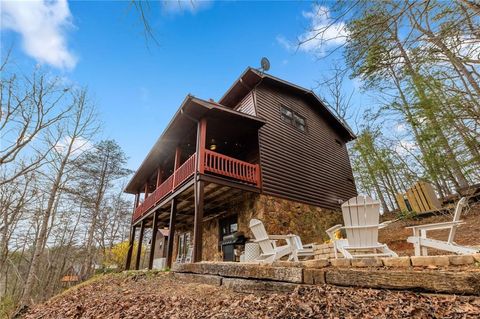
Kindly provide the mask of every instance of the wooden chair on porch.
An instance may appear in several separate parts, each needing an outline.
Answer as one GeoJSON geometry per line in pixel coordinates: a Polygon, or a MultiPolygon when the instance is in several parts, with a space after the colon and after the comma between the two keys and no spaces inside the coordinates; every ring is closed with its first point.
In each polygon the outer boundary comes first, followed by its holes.
{"type": "Polygon", "coordinates": [[[261,252],[260,256],[255,261],[259,262],[270,263],[279,260],[283,257],[291,255],[293,251],[292,247],[289,240],[293,235],[268,235],[265,228],[263,224],[260,220],[256,219],[252,219],[249,224],[249,228],[250,228],[255,238],[255,242],[259,245],[261,252]],[[284,240],[288,243],[283,246],[277,246],[276,243],[277,240],[284,240]]]}
{"type": "Polygon", "coordinates": [[[378,242],[378,229],[385,227],[389,223],[379,223],[380,207],[380,201],[374,201],[371,197],[359,195],[342,204],[342,213],[345,226],[339,225],[335,225],[326,231],[333,243],[335,248],[335,257],[337,257],[337,250],[346,258],[350,259],[354,258],[373,257],[399,257],[396,253],[389,249],[387,245],[378,242]],[[334,234],[341,229],[345,230],[347,239],[336,239],[334,234]]]}
{"type": "Polygon", "coordinates": [[[457,254],[473,254],[479,252],[479,249],[476,249],[456,244],[454,240],[457,228],[465,222],[460,221],[461,214],[467,204],[467,200],[466,197],[462,197],[457,204],[454,212],[453,221],[449,222],[438,223],[407,227],[413,230],[413,235],[406,240],[414,245],[415,253],[416,256],[428,256],[428,248],[432,248],[450,252],[457,254]],[[447,241],[443,241],[430,238],[427,237],[427,231],[436,230],[445,230],[445,229],[449,230],[449,233],[447,241]]]}

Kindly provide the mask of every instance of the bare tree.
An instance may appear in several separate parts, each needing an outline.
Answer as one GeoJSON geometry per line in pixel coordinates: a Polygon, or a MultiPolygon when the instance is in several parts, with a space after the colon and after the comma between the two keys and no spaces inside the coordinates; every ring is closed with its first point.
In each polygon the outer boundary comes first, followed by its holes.
{"type": "Polygon", "coordinates": [[[22,305],[27,305],[31,303],[31,295],[33,287],[37,278],[40,259],[45,247],[48,235],[49,221],[55,209],[55,204],[59,197],[61,192],[61,186],[68,171],[70,163],[75,160],[78,154],[89,140],[97,130],[96,120],[94,108],[87,102],[86,91],[74,92],[72,114],[60,129],[59,127],[59,133],[66,138],[59,142],[56,138],[51,142],[56,143],[50,147],[51,151],[49,155],[52,168],[51,172],[55,172],[48,195],[47,205],[43,213],[39,233],[35,240],[34,245],[35,249],[32,257],[30,269],[28,273],[21,300],[22,305]]]}
{"type": "Polygon", "coordinates": [[[6,184],[23,175],[35,170],[44,163],[47,155],[54,145],[46,148],[41,144],[44,138],[52,137],[51,131],[56,125],[67,117],[73,105],[64,103],[66,95],[71,88],[62,84],[58,78],[50,79],[46,74],[36,70],[29,76],[20,76],[15,73],[10,73],[9,64],[5,61],[0,70],[2,76],[0,82],[0,139],[1,143],[0,152],[0,169],[3,173],[0,185],[6,184]],[[21,157],[23,153],[28,153],[25,157],[21,157]],[[11,164],[8,170],[7,164],[11,164]]]}

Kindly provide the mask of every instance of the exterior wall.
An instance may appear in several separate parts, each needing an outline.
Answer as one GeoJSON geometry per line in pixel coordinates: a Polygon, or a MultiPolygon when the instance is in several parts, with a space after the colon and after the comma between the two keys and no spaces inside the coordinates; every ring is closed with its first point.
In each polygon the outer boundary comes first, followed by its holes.
{"type": "Polygon", "coordinates": [[[255,116],[256,114],[253,95],[251,91],[240,101],[234,109],[235,110],[251,115],[255,116]]]}
{"type": "Polygon", "coordinates": [[[268,121],[259,131],[259,137],[263,190],[264,194],[271,195],[330,209],[339,209],[339,200],[345,201],[357,194],[352,171],[345,142],[333,127],[322,116],[316,106],[309,105],[304,98],[279,89],[263,82],[255,88],[255,96],[257,116],[268,121]],[[303,116],[306,121],[306,132],[302,132],[281,119],[280,108],[281,104],[303,116]]]}
{"type": "MultiPolygon", "coordinates": [[[[237,203],[233,203],[227,213],[238,213],[238,227],[239,231],[243,231],[247,237],[253,238],[248,226],[251,219],[256,218],[263,221],[268,233],[273,234],[286,234],[293,233],[301,236],[303,244],[314,243],[323,243],[328,237],[325,230],[336,224],[342,224],[342,216],[340,212],[317,207],[310,205],[266,195],[250,193],[245,193],[243,199],[237,203]]],[[[203,260],[214,261],[218,261],[222,260],[222,254],[218,251],[219,223],[219,219],[217,218],[204,223],[203,244],[203,260]]]]}

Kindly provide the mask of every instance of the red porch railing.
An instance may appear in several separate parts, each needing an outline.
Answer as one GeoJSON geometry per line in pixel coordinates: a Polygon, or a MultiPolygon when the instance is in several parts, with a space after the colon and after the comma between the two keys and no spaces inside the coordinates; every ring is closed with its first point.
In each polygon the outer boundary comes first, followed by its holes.
{"type": "Polygon", "coordinates": [[[194,174],[195,170],[196,160],[196,153],[194,153],[191,157],[184,162],[175,172],[174,177],[174,187],[177,187],[189,177],[194,174]]]}
{"type": "MultiPolygon", "coordinates": [[[[208,150],[204,150],[204,169],[205,171],[229,177],[255,186],[260,187],[260,171],[259,164],[253,164],[246,162],[218,153],[208,150]]],[[[194,174],[196,165],[196,154],[194,154],[188,159],[168,178],[136,208],[132,218],[134,222],[140,218],[160,201],[170,194],[179,186],[194,174]]]]}
{"type": "Polygon", "coordinates": [[[132,220],[135,221],[142,217],[145,213],[156,205],[160,201],[175,190],[175,188],[182,184],[184,181],[194,174],[195,168],[195,162],[196,154],[194,154],[183,164],[152,193],[146,198],[144,202],[137,207],[132,217],[132,220]]]}
{"type": "Polygon", "coordinates": [[[205,150],[205,160],[204,165],[205,171],[209,171],[217,174],[222,175],[248,183],[253,184],[258,187],[260,183],[259,178],[259,165],[246,162],[215,152],[209,150],[205,150]]]}

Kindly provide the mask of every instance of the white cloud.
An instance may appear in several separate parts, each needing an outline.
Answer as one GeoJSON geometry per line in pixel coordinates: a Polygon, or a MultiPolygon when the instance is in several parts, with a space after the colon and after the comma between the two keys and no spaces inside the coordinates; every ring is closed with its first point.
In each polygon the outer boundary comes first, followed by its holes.
{"type": "Polygon", "coordinates": [[[406,131],[406,127],[405,124],[401,123],[399,123],[395,125],[395,131],[401,133],[405,132],[406,131]]]}
{"type": "Polygon", "coordinates": [[[395,149],[395,151],[400,155],[406,155],[412,152],[417,149],[417,146],[415,142],[406,140],[401,140],[396,144],[395,149]]]}
{"type": "Polygon", "coordinates": [[[58,68],[66,69],[70,69],[74,68],[77,62],[77,57],[68,49],[65,31],[73,26],[71,22],[72,17],[66,0],[45,0],[37,1],[2,1],[1,6],[1,29],[9,29],[19,33],[22,38],[22,46],[26,53],[41,63],[46,63],[58,68]]]}
{"type": "Polygon", "coordinates": [[[319,56],[325,55],[326,49],[329,47],[337,46],[345,43],[348,33],[344,22],[340,21],[334,22],[327,7],[314,4],[311,11],[302,11],[302,16],[309,21],[307,31],[299,35],[296,42],[292,42],[288,40],[282,35],[277,36],[276,41],[287,50],[297,50],[319,56]]]}
{"type": "Polygon", "coordinates": [[[277,43],[278,43],[282,46],[289,51],[294,50],[295,48],[295,44],[288,40],[282,35],[278,35],[276,38],[277,43]]]}
{"type": "MultiPolygon", "coordinates": [[[[71,154],[74,155],[78,155],[93,148],[93,144],[88,140],[81,137],[78,137],[73,141],[71,154]]],[[[67,151],[69,145],[70,145],[72,138],[68,136],[62,139],[55,145],[55,149],[60,153],[63,153],[67,151]]]]}
{"type": "Polygon", "coordinates": [[[187,12],[194,14],[203,9],[210,7],[213,1],[207,0],[168,0],[166,1],[162,1],[161,4],[163,12],[171,14],[176,14],[180,13],[187,12]]]}

